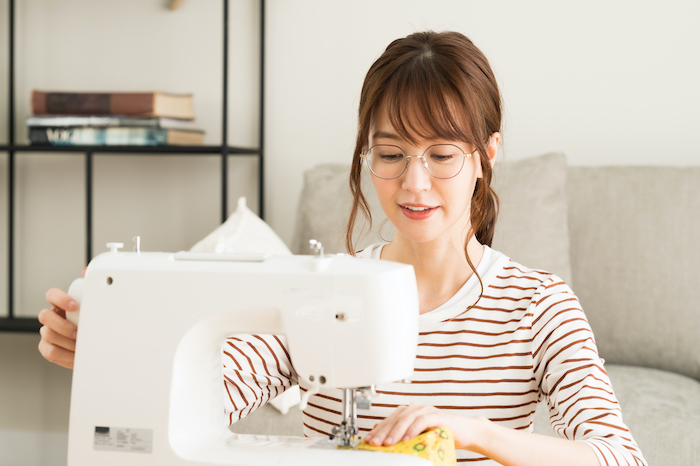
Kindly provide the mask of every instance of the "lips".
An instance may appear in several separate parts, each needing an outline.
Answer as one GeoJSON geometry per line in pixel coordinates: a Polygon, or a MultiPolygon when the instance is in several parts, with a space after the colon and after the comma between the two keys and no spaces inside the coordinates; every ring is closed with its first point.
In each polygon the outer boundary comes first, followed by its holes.
{"type": "Polygon", "coordinates": [[[429,218],[439,207],[432,207],[420,204],[413,204],[409,203],[400,205],[402,212],[409,218],[415,220],[421,220],[429,218]]]}

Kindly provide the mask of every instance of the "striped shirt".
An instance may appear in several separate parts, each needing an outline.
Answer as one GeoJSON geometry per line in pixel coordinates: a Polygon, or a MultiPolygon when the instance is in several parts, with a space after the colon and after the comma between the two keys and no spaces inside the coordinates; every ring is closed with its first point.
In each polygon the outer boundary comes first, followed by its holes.
{"type": "MultiPolygon", "coordinates": [[[[466,416],[483,416],[502,426],[531,432],[537,403],[543,399],[547,404],[553,429],[563,438],[585,442],[594,450],[601,465],[647,465],[640,451],[622,420],[621,411],[598,353],[591,329],[576,297],[568,286],[553,274],[524,267],[500,253],[490,250],[488,264],[480,264],[478,271],[484,285],[483,296],[480,285],[467,283],[457,296],[435,310],[420,316],[418,345],[414,371],[410,383],[381,384],[369,410],[358,409],[357,424],[362,435],[400,406],[416,402],[466,416]]],[[[253,411],[292,385],[299,383],[302,391],[309,389],[296,375],[282,335],[239,335],[226,340],[224,355],[224,380],[228,421],[232,423],[253,411]]],[[[342,391],[335,389],[324,389],[311,396],[303,413],[304,433],[308,436],[328,436],[333,426],[341,423],[342,391]]],[[[458,449],[457,458],[460,463],[499,464],[476,453],[458,449]]],[[[379,248],[375,246],[362,251],[361,257],[378,257],[379,248]]]]}

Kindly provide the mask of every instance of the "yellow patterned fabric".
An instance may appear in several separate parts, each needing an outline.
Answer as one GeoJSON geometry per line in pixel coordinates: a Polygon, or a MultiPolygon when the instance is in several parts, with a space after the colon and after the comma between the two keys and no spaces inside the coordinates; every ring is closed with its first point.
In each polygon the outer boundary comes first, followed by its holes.
{"type": "Polygon", "coordinates": [[[431,430],[427,430],[418,436],[391,446],[375,446],[365,443],[364,439],[355,449],[407,454],[432,461],[434,466],[456,466],[456,458],[454,442],[454,433],[448,428],[444,427],[440,427],[431,430]]]}

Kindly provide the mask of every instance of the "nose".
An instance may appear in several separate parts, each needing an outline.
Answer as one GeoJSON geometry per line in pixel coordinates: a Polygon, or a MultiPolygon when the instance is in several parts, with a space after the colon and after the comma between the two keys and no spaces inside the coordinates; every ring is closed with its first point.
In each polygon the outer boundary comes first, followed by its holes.
{"type": "Polygon", "coordinates": [[[431,177],[428,172],[427,169],[424,165],[424,161],[419,157],[411,157],[404,173],[402,176],[402,188],[408,191],[417,193],[431,188],[431,177]]]}

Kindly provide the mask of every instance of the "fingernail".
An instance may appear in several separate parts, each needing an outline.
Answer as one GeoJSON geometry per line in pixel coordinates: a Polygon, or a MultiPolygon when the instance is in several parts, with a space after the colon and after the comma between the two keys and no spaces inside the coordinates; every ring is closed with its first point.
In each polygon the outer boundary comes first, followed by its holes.
{"type": "Polygon", "coordinates": [[[68,309],[72,311],[77,309],[77,302],[73,300],[70,300],[68,303],[68,309]]]}
{"type": "Polygon", "coordinates": [[[365,442],[367,442],[367,443],[372,439],[372,435],[368,434],[364,437],[365,442]]]}
{"type": "Polygon", "coordinates": [[[77,335],[77,331],[73,331],[71,334],[71,338],[74,339],[76,339],[77,335]]]}
{"type": "Polygon", "coordinates": [[[405,435],[402,439],[402,441],[406,441],[410,439],[411,438],[407,435],[405,435]]]}
{"type": "Polygon", "coordinates": [[[386,444],[392,445],[394,442],[392,437],[387,437],[385,441],[386,444]]]}
{"type": "Polygon", "coordinates": [[[372,444],[376,446],[380,445],[381,442],[377,438],[373,438],[371,442],[372,444]]]}

